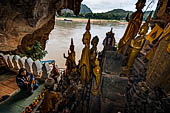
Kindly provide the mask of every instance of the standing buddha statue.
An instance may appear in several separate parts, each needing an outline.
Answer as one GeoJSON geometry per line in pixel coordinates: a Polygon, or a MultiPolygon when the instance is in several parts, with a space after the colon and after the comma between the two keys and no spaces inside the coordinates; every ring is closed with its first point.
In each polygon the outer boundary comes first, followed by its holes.
{"type": "Polygon", "coordinates": [[[125,33],[121,40],[119,41],[118,48],[118,53],[122,54],[124,56],[128,53],[129,49],[129,47],[131,40],[135,38],[138,32],[142,22],[143,16],[143,12],[142,10],[145,5],[146,1],[147,0],[138,0],[137,4],[136,2],[136,7],[137,11],[132,14],[129,20],[127,15],[126,21],[127,20],[128,21],[128,25],[126,29],[125,33]]]}
{"type": "Polygon", "coordinates": [[[90,64],[92,68],[95,67],[95,62],[97,55],[97,47],[99,40],[98,36],[97,36],[93,37],[93,38],[91,42],[92,48],[90,50],[90,64]]]}
{"type": "Polygon", "coordinates": [[[66,66],[67,66],[67,69],[66,69],[66,74],[70,74],[71,72],[74,71],[75,68],[76,66],[76,63],[75,63],[75,51],[74,51],[74,44],[73,44],[73,39],[71,38],[71,45],[70,45],[70,51],[68,50],[68,57],[65,56],[65,54],[64,54],[64,58],[66,58],[66,66]],[[71,51],[71,52],[70,52],[71,51]]]}
{"type": "Polygon", "coordinates": [[[99,92],[100,83],[101,77],[101,69],[99,65],[99,61],[97,57],[95,60],[95,66],[92,71],[93,71],[93,75],[95,76],[95,84],[93,84],[92,91],[91,89],[92,94],[96,96],[99,92]]]}
{"type": "Polygon", "coordinates": [[[90,20],[89,18],[86,28],[86,32],[84,33],[82,41],[85,46],[82,51],[81,60],[80,58],[80,63],[79,67],[81,75],[82,84],[89,83],[90,79],[90,48],[89,50],[90,46],[91,35],[90,32],[90,20]]]}
{"type": "Polygon", "coordinates": [[[92,90],[91,90],[93,95],[97,95],[99,91],[100,79],[101,72],[99,64],[99,61],[97,57],[97,47],[99,40],[98,36],[96,36],[92,39],[91,43],[92,47],[90,50],[90,67],[92,76],[90,76],[95,78],[95,81],[93,81],[93,86],[92,90]]]}

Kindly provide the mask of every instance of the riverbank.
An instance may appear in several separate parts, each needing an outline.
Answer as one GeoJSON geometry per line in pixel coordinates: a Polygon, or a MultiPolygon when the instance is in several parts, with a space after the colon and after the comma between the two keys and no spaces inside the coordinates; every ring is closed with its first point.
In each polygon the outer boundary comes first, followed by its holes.
{"type": "MultiPolygon", "coordinates": [[[[111,20],[97,19],[91,19],[91,23],[106,23],[111,22],[117,24],[127,24],[127,22],[123,20],[118,21],[120,20],[111,20]]],[[[56,17],[56,20],[61,21],[65,21],[65,19],[66,19],[70,21],[70,20],[76,22],[82,22],[87,23],[88,19],[86,18],[78,18],[64,17],[56,17]]]]}

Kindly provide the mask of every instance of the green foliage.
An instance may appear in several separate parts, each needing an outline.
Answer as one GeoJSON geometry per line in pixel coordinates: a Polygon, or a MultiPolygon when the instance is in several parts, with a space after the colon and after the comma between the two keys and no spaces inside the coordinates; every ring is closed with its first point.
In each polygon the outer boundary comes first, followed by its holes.
{"type": "Polygon", "coordinates": [[[27,54],[21,54],[20,52],[19,56],[22,57],[24,57],[25,56],[29,58],[29,57],[33,59],[35,61],[36,60],[40,60],[45,57],[48,52],[44,50],[43,49],[39,41],[35,41],[35,42],[32,48],[31,47],[27,47],[25,53],[27,54]]]}
{"type": "Polygon", "coordinates": [[[118,50],[118,43],[116,43],[115,46],[118,50]]]}
{"type": "MultiPolygon", "coordinates": [[[[134,12],[130,11],[126,11],[122,9],[114,9],[114,10],[103,13],[91,13],[91,12],[89,13],[87,12],[83,14],[81,13],[77,16],[76,16],[71,12],[68,11],[64,13],[63,14],[64,17],[75,17],[84,18],[99,19],[114,20],[125,20],[127,15],[129,14],[129,19],[130,17],[130,15],[134,12]]],[[[151,11],[146,11],[144,15],[143,20],[145,21],[151,11]]]]}
{"type": "Polygon", "coordinates": [[[40,43],[41,42],[35,41],[35,43],[33,47],[32,52],[31,58],[34,60],[40,59],[39,60],[45,57],[48,52],[44,50],[43,49],[40,43]]]}

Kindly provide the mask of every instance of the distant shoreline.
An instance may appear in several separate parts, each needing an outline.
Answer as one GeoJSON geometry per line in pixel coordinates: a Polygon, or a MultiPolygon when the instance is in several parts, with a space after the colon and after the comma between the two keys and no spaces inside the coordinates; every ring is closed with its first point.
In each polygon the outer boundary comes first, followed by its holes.
{"type": "MultiPolygon", "coordinates": [[[[120,20],[121,21],[117,20],[112,20],[98,19],[91,19],[91,23],[103,23],[112,22],[116,24],[125,24],[129,23],[123,20],[122,21],[120,20]]],[[[74,22],[86,22],[89,20],[86,18],[78,18],[64,17],[56,17],[56,20],[60,21],[64,21],[64,19],[72,20],[74,22]]]]}

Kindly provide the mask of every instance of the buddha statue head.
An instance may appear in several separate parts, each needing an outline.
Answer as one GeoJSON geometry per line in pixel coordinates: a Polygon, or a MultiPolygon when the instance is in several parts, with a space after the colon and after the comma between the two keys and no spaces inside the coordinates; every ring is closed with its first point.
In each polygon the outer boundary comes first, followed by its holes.
{"type": "Polygon", "coordinates": [[[138,10],[142,10],[144,8],[146,1],[147,0],[138,0],[138,2],[136,4],[136,9],[138,10]]]}
{"type": "Polygon", "coordinates": [[[89,45],[90,43],[91,38],[90,29],[90,19],[89,19],[86,27],[86,31],[83,36],[82,42],[84,43],[82,44],[89,45]]]}
{"type": "Polygon", "coordinates": [[[145,36],[143,35],[147,35],[145,34],[147,33],[149,28],[149,23],[152,15],[152,11],[147,18],[145,22],[141,27],[139,33],[139,34],[145,36]]]}
{"type": "Polygon", "coordinates": [[[91,42],[91,46],[92,44],[95,48],[98,44],[99,40],[98,36],[97,36],[93,37],[93,38],[91,42]]]}
{"type": "Polygon", "coordinates": [[[73,38],[71,38],[71,40],[70,51],[74,51],[74,47],[73,38]]]}

